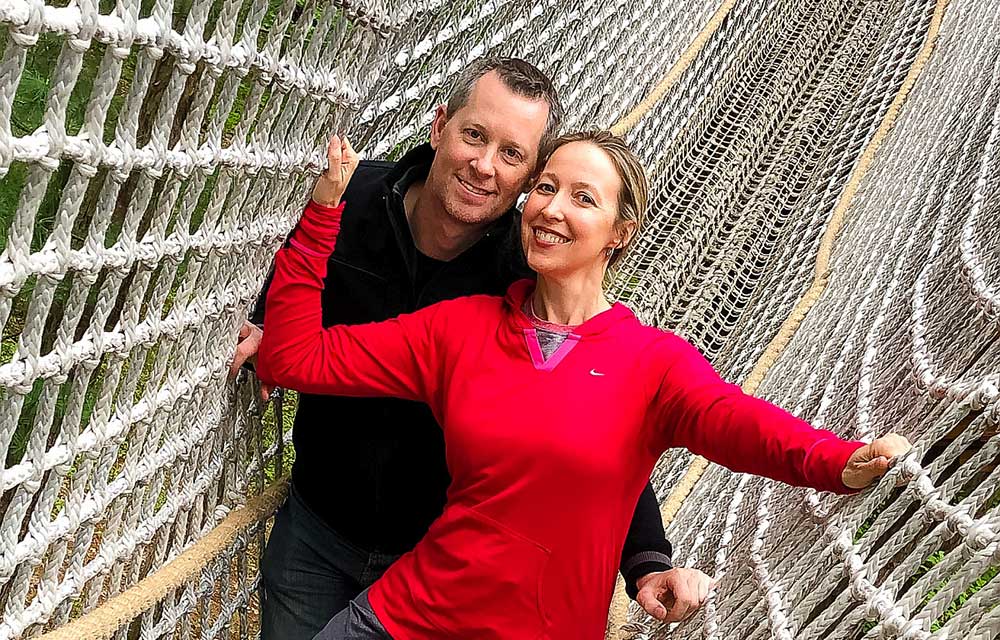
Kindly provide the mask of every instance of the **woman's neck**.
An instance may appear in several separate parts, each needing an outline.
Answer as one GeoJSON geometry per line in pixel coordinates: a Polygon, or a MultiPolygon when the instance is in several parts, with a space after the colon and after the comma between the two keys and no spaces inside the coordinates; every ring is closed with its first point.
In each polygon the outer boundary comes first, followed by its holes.
{"type": "Polygon", "coordinates": [[[539,275],[532,301],[533,311],[541,320],[562,325],[577,326],[612,307],[605,297],[602,285],[603,273],[596,277],[575,278],[571,280],[565,280],[539,275]]]}

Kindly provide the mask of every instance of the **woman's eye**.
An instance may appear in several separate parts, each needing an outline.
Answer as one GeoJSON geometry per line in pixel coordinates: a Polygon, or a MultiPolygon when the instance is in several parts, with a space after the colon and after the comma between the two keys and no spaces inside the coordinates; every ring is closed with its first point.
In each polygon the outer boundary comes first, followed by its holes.
{"type": "Polygon", "coordinates": [[[543,193],[554,193],[554,188],[551,184],[545,183],[540,183],[536,186],[536,190],[543,193]]]}
{"type": "Polygon", "coordinates": [[[588,205],[593,205],[597,202],[589,195],[585,193],[582,193],[578,195],[580,201],[588,205]]]}

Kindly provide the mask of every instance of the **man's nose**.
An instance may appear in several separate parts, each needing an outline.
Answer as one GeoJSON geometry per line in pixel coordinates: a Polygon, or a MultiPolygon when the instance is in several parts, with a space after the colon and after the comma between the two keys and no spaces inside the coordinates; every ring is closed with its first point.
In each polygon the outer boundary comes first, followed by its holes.
{"type": "Polygon", "coordinates": [[[472,167],[476,173],[485,178],[492,178],[495,174],[495,157],[496,151],[489,148],[484,148],[480,154],[472,160],[472,167]]]}

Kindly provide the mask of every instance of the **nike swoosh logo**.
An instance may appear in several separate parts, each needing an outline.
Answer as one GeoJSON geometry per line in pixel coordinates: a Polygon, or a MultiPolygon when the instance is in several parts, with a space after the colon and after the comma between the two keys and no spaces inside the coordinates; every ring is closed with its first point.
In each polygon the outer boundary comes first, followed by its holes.
{"type": "Polygon", "coordinates": [[[593,376],[603,376],[606,374],[602,373],[595,371],[597,370],[591,369],[589,373],[593,376]]]}

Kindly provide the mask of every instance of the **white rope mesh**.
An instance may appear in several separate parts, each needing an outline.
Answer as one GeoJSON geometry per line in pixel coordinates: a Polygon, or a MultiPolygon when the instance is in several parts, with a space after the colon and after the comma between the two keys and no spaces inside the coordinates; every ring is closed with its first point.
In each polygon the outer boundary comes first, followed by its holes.
{"type": "MultiPolygon", "coordinates": [[[[673,638],[997,638],[1000,630],[998,581],[992,580],[1000,563],[999,325],[995,306],[997,277],[1000,277],[998,138],[1000,138],[1000,33],[996,8],[982,3],[951,1],[933,54],[845,216],[829,269],[829,284],[757,391],[818,425],[866,440],[892,428],[917,443],[914,453],[892,470],[889,478],[863,498],[836,498],[710,468],[684,503],[668,533],[687,564],[723,577],[717,590],[697,617],[674,631],[673,638]]],[[[756,197],[741,198],[734,234],[742,223],[756,226],[755,242],[769,223],[785,225],[751,286],[680,267],[678,278],[696,280],[690,289],[697,297],[717,281],[709,311],[678,303],[676,315],[652,316],[677,327],[710,353],[722,327],[731,337],[716,351],[716,365],[734,379],[744,379],[811,279],[811,264],[834,200],[919,50],[935,3],[884,3],[897,13],[857,25],[886,35],[860,40],[868,51],[852,50],[848,62],[867,59],[849,108],[822,111],[823,122],[843,122],[829,150],[812,169],[797,206],[779,202],[768,212],[748,221],[756,197]],[[717,300],[743,294],[746,307],[729,327],[717,300]]],[[[706,269],[746,268],[747,257],[723,238],[710,238],[697,257],[715,252],[706,269]]],[[[792,135],[806,120],[815,100],[831,98],[815,76],[816,96],[805,96],[800,116],[780,118],[780,135],[792,135]]],[[[665,631],[633,608],[631,627],[638,637],[665,638],[665,631]]],[[[661,464],[667,484],[677,476],[676,459],[661,464]]],[[[683,226],[684,233],[712,233],[715,224],[683,226]]],[[[769,197],[796,176],[783,169],[769,197]]],[[[800,149],[783,159],[791,163],[809,157],[800,149]]],[[[679,294],[669,290],[669,315],[679,294]]],[[[648,263],[673,267],[677,259],[648,263]]]]}
{"type": "MultiPolygon", "coordinates": [[[[518,55],[552,75],[566,103],[570,128],[613,125],[638,107],[636,124],[621,125],[650,168],[656,201],[650,224],[613,288],[647,320],[679,332],[700,347],[729,378],[744,380],[811,281],[819,245],[839,199],[926,42],[936,7],[934,0],[707,0],[422,2],[282,0],[0,0],[0,201],[6,233],[0,263],[0,452],[0,639],[29,637],[75,620],[96,625],[69,637],[216,637],[257,633],[257,560],[277,493],[253,499],[283,471],[283,416],[262,425],[249,383],[231,389],[224,380],[236,334],[280,240],[298,216],[328,133],[346,128],[369,157],[392,157],[421,139],[456,70],[484,55],[518,55]],[[679,74],[661,100],[643,102],[672,68],[679,74]],[[707,40],[691,60],[681,58],[700,33],[707,40]]],[[[989,1],[953,0],[936,53],[853,202],[836,245],[828,287],[759,392],[823,426],[867,439],[891,427],[917,440],[918,452],[893,472],[894,478],[863,498],[832,499],[710,469],[670,527],[680,559],[725,577],[705,611],[675,634],[721,637],[925,637],[936,620],[945,632],[994,639],[1000,628],[1000,581],[989,582],[940,622],[959,594],[997,563],[997,395],[1000,280],[997,179],[1000,25],[989,1]],[[935,553],[937,565],[917,571],[935,553]]],[[[669,453],[653,476],[662,495],[685,473],[688,454],[669,453]]],[[[633,610],[630,628],[657,638],[665,633],[633,610]]]]}

